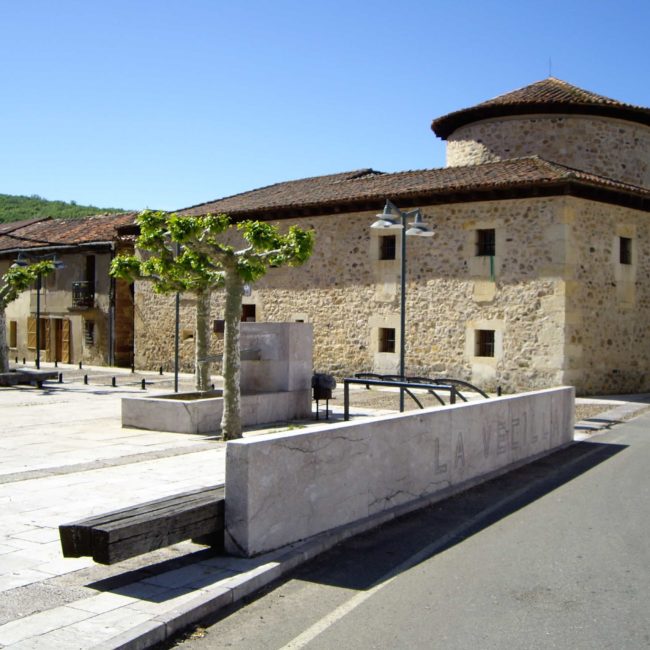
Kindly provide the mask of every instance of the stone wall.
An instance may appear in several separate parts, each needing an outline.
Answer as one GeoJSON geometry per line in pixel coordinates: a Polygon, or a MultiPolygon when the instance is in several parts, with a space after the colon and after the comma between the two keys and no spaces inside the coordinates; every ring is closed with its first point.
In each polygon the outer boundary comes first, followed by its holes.
{"type": "MultiPolygon", "coordinates": [[[[556,222],[563,209],[563,198],[485,202],[423,209],[429,220],[436,226],[437,237],[407,240],[407,373],[412,375],[451,376],[474,381],[485,388],[513,390],[553,386],[563,382],[564,294],[558,292],[558,280],[564,270],[564,245],[556,230],[556,222]],[[496,228],[497,251],[492,268],[473,254],[477,228],[496,228]],[[475,357],[473,337],[476,329],[495,329],[501,343],[496,358],[475,357]]],[[[283,229],[294,223],[316,230],[316,246],[313,256],[303,267],[274,269],[253,287],[252,295],[243,301],[255,304],[257,321],[307,321],[314,325],[314,368],[340,377],[361,371],[394,372],[398,369],[400,260],[378,260],[379,234],[369,228],[375,213],[366,212],[280,222],[283,229]],[[397,337],[394,353],[378,351],[378,332],[381,327],[393,328],[397,337]]],[[[174,299],[154,295],[149,286],[139,283],[136,292],[136,365],[143,367],[167,366],[173,358],[174,299]]],[[[181,330],[189,336],[194,327],[193,302],[184,297],[181,310],[181,330]]],[[[182,345],[183,369],[192,370],[193,347],[188,339],[182,345]]],[[[223,318],[222,294],[213,298],[213,318],[223,318]]],[[[220,350],[220,335],[213,335],[213,352],[220,350]]]]}
{"type": "MultiPolygon", "coordinates": [[[[422,208],[427,221],[436,227],[436,237],[407,239],[407,303],[406,372],[410,375],[466,379],[489,391],[501,386],[506,393],[573,383],[581,394],[650,389],[644,369],[650,362],[650,340],[644,326],[650,317],[650,297],[638,280],[650,273],[650,234],[644,212],[568,197],[466,203],[422,208]],[[496,231],[496,254],[492,260],[474,255],[478,228],[496,231]],[[620,234],[633,234],[635,264],[628,268],[614,261],[620,234]],[[494,357],[476,355],[477,331],[494,331],[494,357]]],[[[304,321],[314,324],[314,370],[344,377],[360,371],[397,372],[399,362],[400,260],[378,260],[380,233],[369,228],[375,217],[373,211],[282,221],[282,229],[294,223],[317,231],[313,257],[302,267],[273,269],[242,300],[255,305],[257,321],[304,321]],[[380,327],[395,330],[395,352],[379,351],[380,327]]],[[[157,296],[140,283],[136,291],[136,362],[139,367],[173,367],[174,299],[157,296]]],[[[185,296],[181,302],[181,331],[189,338],[194,328],[193,301],[185,296]]],[[[193,339],[187,338],[181,345],[182,368],[193,370],[193,339]]],[[[213,295],[212,319],[223,318],[223,295],[213,295]]],[[[213,353],[219,352],[223,335],[213,334],[213,353]]],[[[212,373],[220,373],[220,364],[213,365],[212,373]]]]}
{"type": "MultiPolygon", "coordinates": [[[[557,275],[563,272],[562,251],[554,251],[554,225],[562,201],[546,199],[527,201],[491,202],[424,208],[426,219],[436,226],[436,238],[407,239],[407,292],[406,373],[411,375],[465,378],[491,390],[499,384],[509,390],[562,384],[562,366],[556,362],[564,342],[563,298],[556,296],[557,275]],[[489,264],[476,263],[475,240],[478,228],[496,228],[497,247],[492,278],[489,264]],[[473,336],[476,329],[495,329],[503,339],[499,356],[489,359],[475,356],[473,336]]],[[[377,261],[378,233],[369,229],[375,215],[370,213],[315,219],[311,225],[317,227],[317,249],[311,261],[302,269],[277,270],[257,285],[253,293],[262,320],[288,320],[300,315],[314,323],[316,369],[342,376],[360,371],[393,372],[398,371],[399,327],[400,261],[377,261]],[[378,352],[378,328],[394,328],[396,336],[395,354],[378,352]]]]}
{"type": "Polygon", "coordinates": [[[567,370],[566,381],[575,385],[583,393],[650,391],[650,332],[647,327],[650,316],[650,289],[646,280],[650,274],[650,225],[647,214],[628,209],[575,199],[567,199],[566,221],[571,224],[574,253],[567,270],[566,294],[567,300],[567,370]],[[619,237],[632,239],[632,264],[620,264],[619,237]]]}
{"type": "Polygon", "coordinates": [[[506,159],[534,155],[572,167],[640,186],[650,187],[650,127],[618,119],[571,115],[535,115],[531,116],[488,119],[462,126],[449,136],[447,144],[447,166],[472,165],[506,159]]]}

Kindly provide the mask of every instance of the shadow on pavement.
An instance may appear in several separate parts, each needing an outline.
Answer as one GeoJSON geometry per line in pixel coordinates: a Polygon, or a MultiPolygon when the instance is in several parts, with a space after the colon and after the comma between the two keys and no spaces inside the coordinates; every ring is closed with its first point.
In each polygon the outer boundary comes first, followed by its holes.
{"type": "MultiPolygon", "coordinates": [[[[361,591],[370,589],[414,555],[433,545],[435,549],[419,562],[445,550],[524,507],[623,451],[627,446],[586,441],[577,443],[528,465],[344,542],[243,601],[248,602],[292,578],[361,591]],[[491,509],[502,501],[502,507],[491,509]],[[454,533],[462,527],[462,534],[454,533]]],[[[267,562],[263,557],[236,560],[235,565],[225,568],[218,559],[226,559],[208,548],[176,558],[132,570],[127,569],[104,579],[86,584],[91,589],[116,593],[155,602],[160,602],[214,583],[240,570],[247,571],[267,562]],[[174,591],[148,591],[146,583],[156,584],[156,577],[173,572],[165,581],[180,578],[183,571],[212,558],[218,561],[208,569],[204,568],[187,583],[166,584],[174,591]]],[[[211,622],[231,612],[231,607],[214,617],[211,622]]]]}
{"type": "Polygon", "coordinates": [[[436,548],[419,562],[445,550],[524,507],[623,451],[627,446],[592,442],[579,442],[533,463],[394,521],[379,528],[344,542],[298,570],[288,578],[316,582],[354,590],[366,590],[371,588],[414,555],[432,545],[436,548]],[[520,494],[492,512],[491,507],[516,493],[520,494]],[[455,535],[454,531],[461,527],[463,533],[455,535]],[[526,484],[530,485],[530,490],[521,491],[526,484]],[[474,519],[475,524],[466,525],[474,519]]]}

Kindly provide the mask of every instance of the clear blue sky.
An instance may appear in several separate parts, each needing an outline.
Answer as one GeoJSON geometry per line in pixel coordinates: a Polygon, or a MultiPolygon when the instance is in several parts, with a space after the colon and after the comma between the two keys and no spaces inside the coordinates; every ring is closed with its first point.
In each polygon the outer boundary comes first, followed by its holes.
{"type": "Polygon", "coordinates": [[[0,193],[24,194],[111,207],[176,209],[284,180],[367,167],[388,171],[444,166],[444,145],[430,130],[431,119],[547,77],[551,58],[553,75],[576,85],[633,104],[650,106],[650,3],[645,0],[521,0],[514,2],[475,0],[328,0],[0,0],[2,97],[0,103],[0,193]]]}

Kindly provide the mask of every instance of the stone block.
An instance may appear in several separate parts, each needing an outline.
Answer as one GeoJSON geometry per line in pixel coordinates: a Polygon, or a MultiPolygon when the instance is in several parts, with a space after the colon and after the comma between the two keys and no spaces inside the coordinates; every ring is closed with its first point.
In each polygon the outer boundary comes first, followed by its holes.
{"type": "Polygon", "coordinates": [[[255,351],[259,352],[259,358],[255,360],[241,360],[241,387],[243,393],[259,392],[290,391],[310,388],[313,369],[313,329],[311,324],[305,323],[241,323],[241,350],[255,351]]]}

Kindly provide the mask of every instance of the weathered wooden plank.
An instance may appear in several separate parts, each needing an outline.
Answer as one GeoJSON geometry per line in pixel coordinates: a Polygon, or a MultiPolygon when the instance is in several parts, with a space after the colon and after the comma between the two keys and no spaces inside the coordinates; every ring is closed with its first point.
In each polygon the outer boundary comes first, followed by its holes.
{"type": "Polygon", "coordinates": [[[201,538],[213,540],[219,545],[223,536],[224,486],[211,487],[161,499],[59,526],[60,538],[64,557],[74,557],[91,556],[97,563],[110,564],[191,538],[201,538]]]}

